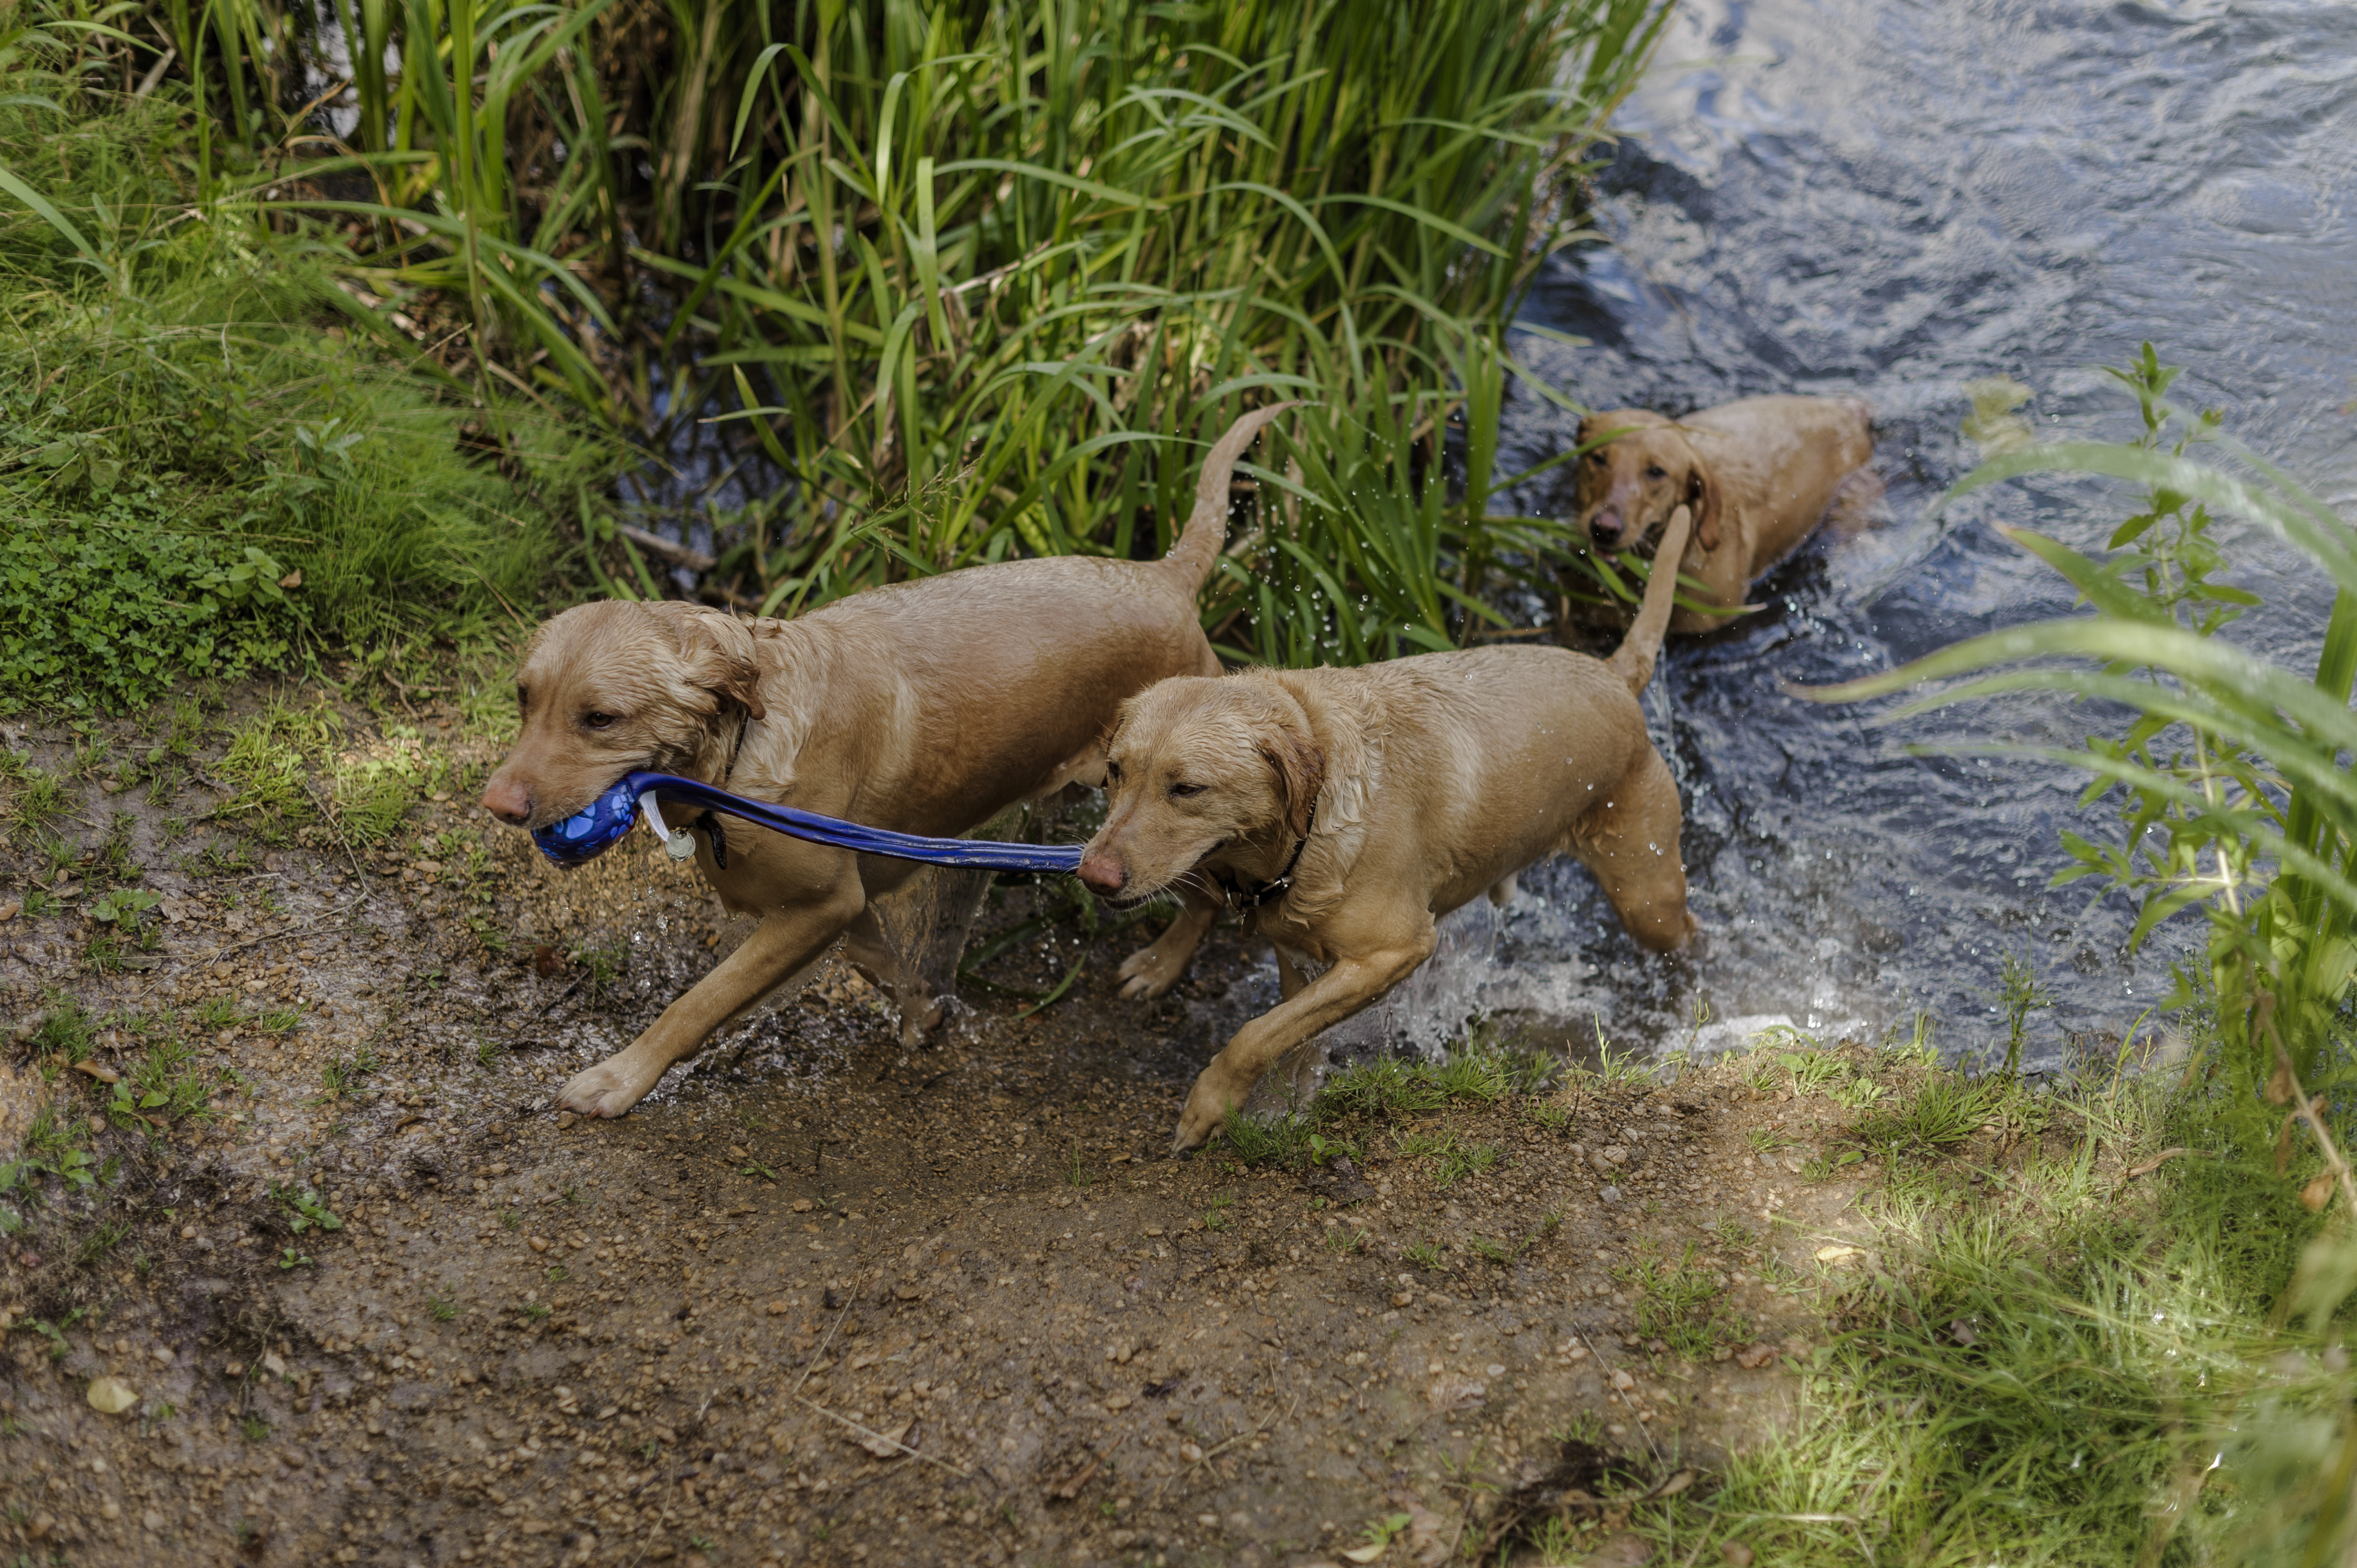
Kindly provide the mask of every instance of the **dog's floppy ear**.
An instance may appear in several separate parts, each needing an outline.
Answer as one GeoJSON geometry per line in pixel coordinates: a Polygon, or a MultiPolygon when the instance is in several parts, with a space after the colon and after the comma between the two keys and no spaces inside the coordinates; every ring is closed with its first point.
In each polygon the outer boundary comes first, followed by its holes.
{"type": "Polygon", "coordinates": [[[731,616],[660,601],[646,607],[672,623],[688,682],[741,704],[755,720],[769,716],[759,693],[759,672],[751,630],[731,616]]]}
{"type": "Polygon", "coordinates": [[[1720,486],[1698,455],[1692,455],[1691,448],[1686,485],[1686,502],[1693,510],[1695,520],[1694,540],[1705,553],[1716,550],[1720,542],[1721,498],[1720,486]]]}
{"type": "Polygon", "coordinates": [[[1325,757],[1311,736],[1281,721],[1265,726],[1259,739],[1260,750],[1276,776],[1287,831],[1297,838],[1308,836],[1318,796],[1325,779],[1325,757]]]}

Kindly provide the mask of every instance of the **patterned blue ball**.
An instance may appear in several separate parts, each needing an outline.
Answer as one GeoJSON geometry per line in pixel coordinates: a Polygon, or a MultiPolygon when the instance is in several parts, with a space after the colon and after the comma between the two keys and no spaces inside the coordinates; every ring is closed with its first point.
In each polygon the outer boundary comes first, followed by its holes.
{"type": "Polygon", "coordinates": [[[545,856],[559,865],[569,865],[587,863],[617,843],[630,831],[637,811],[637,800],[627,779],[617,782],[579,813],[535,831],[533,837],[545,856]]]}

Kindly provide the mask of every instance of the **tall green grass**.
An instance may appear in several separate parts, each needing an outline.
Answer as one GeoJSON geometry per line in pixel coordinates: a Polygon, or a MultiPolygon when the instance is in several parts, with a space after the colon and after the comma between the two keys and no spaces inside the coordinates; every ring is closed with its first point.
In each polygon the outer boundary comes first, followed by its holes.
{"type": "Polygon", "coordinates": [[[618,449],[597,432],[524,406],[493,412],[372,344],[337,275],[342,257],[313,238],[270,233],[246,210],[205,202],[180,86],[165,81],[143,95],[120,91],[124,49],[102,27],[57,12],[0,36],[0,705],[119,709],[155,699],[176,678],[305,668],[330,648],[488,631],[544,601],[581,489],[605,484],[618,449]]]}
{"type": "MultiPolygon", "coordinates": [[[[1498,619],[1484,603],[1555,542],[1548,523],[1491,515],[1505,327],[1539,263],[1577,232],[1577,174],[1608,114],[1641,70],[1668,11],[1658,0],[1263,0],[1223,7],[1095,0],[1054,4],[686,0],[661,8],[608,0],[510,7],[479,0],[333,0],[350,59],[351,135],[333,142],[284,62],[317,52],[302,16],[268,0],[218,0],[167,17],[208,127],[258,168],[201,145],[199,179],[211,200],[254,199],[276,225],[339,224],[379,331],[405,342],[428,301],[455,321],[444,368],[482,392],[497,383],[671,447],[695,420],[770,493],[728,515],[657,518],[659,529],[710,521],[721,544],[705,596],[767,613],[790,613],[876,582],[1021,553],[1157,552],[1183,515],[1201,449],[1244,405],[1285,395],[1307,400],[1252,469],[1240,537],[1205,604],[1206,620],[1232,653],[1277,661],[1353,660],[1461,642],[1498,619]]],[[[593,519],[616,593],[656,585],[636,545],[593,519]]]]}

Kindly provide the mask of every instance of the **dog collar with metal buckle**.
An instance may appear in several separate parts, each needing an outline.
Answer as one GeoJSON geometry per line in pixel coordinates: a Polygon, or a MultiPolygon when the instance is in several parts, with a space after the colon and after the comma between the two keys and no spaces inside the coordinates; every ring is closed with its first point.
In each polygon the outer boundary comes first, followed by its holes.
{"type": "MultiPolygon", "coordinates": [[[[1305,830],[1278,876],[1270,881],[1255,885],[1248,890],[1241,881],[1226,878],[1218,878],[1230,899],[1244,910],[1255,910],[1270,900],[1282,897],[1293,885],[1295,872],[1306,847],[1309,834],[1305,830]]],[[[1308,826],[1313,826],[1317,803],[1313,800],[1308,826]]]]}

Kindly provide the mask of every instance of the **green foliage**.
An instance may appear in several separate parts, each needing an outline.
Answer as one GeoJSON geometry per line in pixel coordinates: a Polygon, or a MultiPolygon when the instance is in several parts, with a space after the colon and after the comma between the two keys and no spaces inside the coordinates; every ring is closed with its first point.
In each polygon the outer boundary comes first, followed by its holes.
{"type": "Polygon", "coordinates": [[[236,1026],[245,1021],[233,998],[227,996],[210,996],[199,1003],[190,1015],[192,1022],[208,1032],[215,1032],[236,1026]]]}
{"type": "Polygon", "coordinates": [[[1854,1111],[1869,1109],[1882,1099],[1887,1092],[1883,1085],[1860,1074],[1835,1084],[1826,1090],[1827,1097],[1842,1107],[1854,1111]]]}
{"type": "Polygon", "coordinates": [[[38,1197],[35,1182],[42,1176],[54,1176],[75,1190],[86,1190],[95,1186],[101,1174],[84,1143],[88,1127],[81,1118],[49,1103],[42,1105],[27,1126],[16,1156],[0,1165],[0,1196],[23,1191],[29,1197],[38,1197]]]}
{"type": "Polygon", "coordinates": [[[351,331],[357,301],[336,282],[336,248],[265,223],[253,193],[208,183],[198,169],[209,123],[191,115],[188,83],[168,77],[145,97],[104,91],[103,84],[156,52],[128,41],[153,29],[95,27],[57,0],[36,0],[0,57],[0,264],[9,305],[0,315],[0,708],[122,709],[152,701],[180,675],[231,676],[301,664],[320,641],[357,642],[486,625],[501,603],[538,599],[570,525],[545,504],[612,470],[613,446],[482,388],[467,400],[414,371],[411,342],[371,348],[351,331]],[[479,460],[477,398],[489,398],[508,476],[479,460]]]}
{"type": "Polygon", "coordinates": [[[1322,1114],[1330,1120],[1394,1118],[1439,1109],[1448,1102],[1427,1063],[1394,1057],[1383,1057],[1352,1066],[1329,1077],[1322,1087],[1317,1103],[1322,1114]]]}
{"type": "Polygon", "coordinates": [[[1454,1052],[1433,1069],[1433,1082],[1447,1101],[1453,1102],[1491,1103],[1510,1092],[1512,1064],[1498,1051],[1475,1047],[1454,1052]]]}
{"type": "Polygon", "coordinates": [[[75,1249],[74,1261],[78,1266],[87,1267],[93,1266],[106,1256],[130,1230],[128,1220],[118,1219],[102,1222],[84,1236],[75,1249]]]}
{"type": "Polygon", "coordinates": [[[1433,1172],[1436,1186],[1447,1187],[1464,1177],[1480,1174],[1495,1167],[1504,1160],[1505,1151],[1502,1145],[1460,1143],[1442,1155],[1433,1172]]]}
{"type": "Polygon", "coordinates": [[[1592,1069],[1575,1064],[1567,1068],[1566,1076],[1574,1082],[1591,1082],[1607,1089],[1634,1086],[1650,1080],[1652,1075],[1652,1065],[1638,1047],[1618,1052],[1612,1047],[1598,1015],[1593,1020],[1598,1066],[1592,1069]]]}
{"type": "Polygon", "coordinates": [[[2002,1072],[2007,1078],[2017,1077],[2025,1041],[2029,1013],[2052,1007],[2054,998],[2050,990],[2040,981],[2031,961],[2007,953],[2002,960],[1999,1005],[2007,1026],[2007,1040],[2002,1072]]]}
{"type": "Polygon", "coordinates": [[[366,1080],[382,1064],[371,1049],[365,1045],[350,1056],[332,1058],[321,1070],[323,1094],[319,1098],[322,1102],[339,1102],[354,1097],[363,1091],[366,1080]]]}
{"type": "Polygon", "coordinates": [[[1274,1165],[1282,1168],[1297,1168],[1305,1163],[1307,1133],[1304,1118],[1294,1116],[1254,1117],[1232,1109],[1223,1124],[1223,1133],[1231,1149],[1248,1166],[1274,1165]]]}
{"type": "Polygon", "coordinates": [[[290,1227],[297,1235],[313,1229],[329,1232],[341,1230],[343,1223],[339,1217],[328,1208],[317,1193],[307,1188],[297,1190],[289,1185],[273,1184],[270,1196],[290,1211],[290,1227]]]}
{"type": "Polygon", "coordinates": [[[51,821],[68,811],[70,802],[61,779],[29,764],[16,753],[0,749],[0,757],[5,759],[5,778],[13,785],[4,810],[11,839],[30,840],[51,821]]]}
{"type": "Polygon", "coordinates": [[[2118,794],[2121,837],[2110,845],[2067,834],[2065,882],[2091,877],[2139,901],[2138,941],[2176,913],[2198,908],[2209,926],[2206,961],[2185,968],[2172,1001],[2201,1054],[2186,1071],[2030,1099],[2013,1077],[2025,1017],[2041,998],[2027,965],[2007,964],[2008,1073],[1973,1084],[1937,1072],[1903,1108],[1872,1112],[1854,1131],[1869,1146],[1926,1159],[1994,1120],[2033,1144],[2073,1115],[2084,1130],[2077,1160],[2020,1169],[2021,1204],[1973,1197],[1928,1164],[1894,1163],[1880,1211],[1902,1256],[1852,1299],[1853,1333],[1818,1357],[1809,1396],[1831,1419],[1800,1423],[1804,1435],[1737,1462],[1713,1509],[1751,1521],[1744,1539],[1762,1563],[1873,1562],[1869,1541],[1813,1523],[1866,1507],[1852,1477],[1872,1473],[1873,1509],[1884,1541],[1967,1541],[1983,1560],[2309,1564],[2345,1561],[2357,1547],[2357,1382],[2347,1355],[2357,1267],[2345,1165],[2320,1110],[2306,1127],[2280,1108],[2357,1079],[2350,1018],[2357,800],[2345,760],[2357,746],[2349,697],[2357,668],[2357,532],[2267,464],[2241,452],[2250,482],[2187,456],[2195,444],[2223,445],[2216,414],[2184,419],[2163,400],[2175,373],[2149,347],[2116,377],[2136,395],[2145,434],[2132,445],[2016,446],[1966,478],[1960,491],[2032,470],[2086,471],[2143,483],[2146,496],[2096,559],[2026,532],[2012,536],[2070,579],[2094,613],[1980,638],[1838,694],[1854,697],[2005,665],[1930,702],[2036,688],[2119,702],[2138,715],[2121,737],[2092,736],[2084,752],[2050,752],[2093,773],[2088,803],[2118,794]],[[2309,555],[2338,591],[2312,677],[2270,665],[2215,635],[2260,601],[2216,580],[2228,564],[2212,532],[2213,510],[2256,519],[2309,555]],[[2147,1203],[2091,1175],[2099,1142],[2123,1152],[2167,1144],[2190,1158],[2145,1162],[2147,1203]]]}
{"type": "Polygon", "coordinates": [[[1636,1321],[1641,1337],[1665,1342],[1672,1352],[1690,1359],[1706,1359],[1717,1346],[1749,1340],[1753,1332],[1747,1319],[1717,1304],[1722,1290],[1713,1271],[1697,1262],[1698,1249],[1689,1244],[1677,1262],[1672,1265],[1649,1253],[1612,1270],[1614,1281],[1638,1293],[1636,1321]]]}
{"type": "MultiPolygon", "coordinates": [[[[597,0],[524,9],[471,1],[430,8],[339,5],[361,115],[350,150],[376,181],[375,200],[300,199],[302,213],[347,225],[362,294],[343,306],[353,323],[406,349],[402,313],[435,300],[477,358],[521,365],[535,393],[665,437],[700,416],[734,462],[763,465],[789,480],[721,525],[716,582],[767,613],[792,611],[882,580],[1018,553],[1158,550],[1186,510],[1200,446],[1251,397],[1311,396],[1262,469],[1254,523],[1217,585],[1206,620],[1259,659],[1351,660],[1457,642],[1488,617],[1479,592],[1550,542],[1548,524],[1490,515],[1505,319],[1542,259],[1577,232],[1579,162],[1647,57],[1668,10],[1652,0],[1415,0],[1407,5],[1186,7],[1100,0],[1053,13],[996,3],[933,8],[905,0],[783,13],[734,0],[691,0],[667,16],[681,46],[647,50],[641,14],[597,0]],[[1443,477],[1439,430],[1458,413],[1468,431],[1455,483],[1443,477]],[[648,362],[608,349],[654,341],[666,411],[656,416],[648,362]],[[658,290],[671,294],[651,328],[633,317],[658,290]]],[[[199,96],[227,166],[285,134],[263,82],[225,60],[199,96]]],[[[633,596],[658,586],[638,548],[585,508],[604,590],[633,596]]],[[[266,0],[222,0],[224,27],[273,37],[266,0]]]]}
{"type": "Polygon", "coordinates": [[[89,1058],[92,1050],[99,1023],[77,997],[60,995],[37,1024],[26,1041],[27,1053],[36,1059],[55,1058],[68,1067],[89,1058]]]}
{"type": "Polygon", "coordinates": [[[592,946],[585,944],[573,949],[568,956],[572,961],[583,969],[593,992],[602,993],[610,987],[627,964],[629,953],[628,946],[619,943],[592,946]]]}
{"type": "Polygon", "coordinates": [[[174,1036],[156,1043],[113,1083],[107,1107],[108,1117],[118,1126],[142,1125],[161,1127],[189,1117],[209,1118],[211,1084],[203,1059],[185,1042],[174,1036]]]}
{"type": "Polygon", "coordinates": [[[1788,1074],[1792,1091],[1796,1098],[1805,1098],[1817,1093],[1828,1093],[1850,1076],[1847,1064],[1837,1055],[1820,1050],[1779,1053],[1775,1060],[1788,1074]]]}
{"type": "MultiPolygon", "coordinates": [[[[2018,1198],[1953,1189],[1938,1208],[1885,1212],[1879,1245],[1888,1270],[1851,1278],[1842,1336],[1804,1366],[1800,1415],[1778,1440],[1737,1455],[1707,1511],[1681,1505],[1641,1524],[1711,1558],[1719,1541],[1743,1541],[1764,1568],[1906,1560],[1909,1542],[1971,1542],[1971,1562],[2290,1564],[2343,1561],[2351,1544],[2343,1466],[2357,1448],[2357,1380],[2347,1368],[2348,1301],[2357,1260],[2345,1229],[2307,1214],[2266,1159],[2176,1160],[2126,1192],[2073,1159],[2022,1170],[2018,1198]]],[[[2233,1124],[2221,1096],[2182,1088],[2171,1081],[2114,1080],[2071,1102],[2133,1152],[2163,1144],[2217,1148],[2233,1124]]]]}
{"type": "Polygon", "coordinates": [[[1903,1105],[1875,1111],[1859,1120],[1851,1131],[1860,1144],[1884,1156],[1943,1150],[1966,1141],[1998,1112],[2005,1092],[1993,1083],[1937,1071],[1903,1105]]]}
{"type": "Polygon", "coordinates": [[[85,908],[85,913],[93,920],[112,924],[119,921],[125,928],[135,925],[139,916],[161,904],[161,896],[145,890],[118,888],[91,900],[85,908]]]}
{"type": "Polygon", "coordinates": [[[306,785],[313,770],[312,759],[334,745],[344,730],[340,716],[322,701],[306,707],[274,700],[232,728],[228,748],[211,771],[235,789],[215,811],[217,819],[264,813],[309,816],[314,805],[306,785]]]}
{"type": "MultiPolygon", "coordinates": [[[[1340,1130],[1348,1123],[1399,1119],[1458,1104],[1477,1106],[1493,1103],[1518,1090],[1535,1095],[1554,1068],[1550,1058],[1508,1053],[1478,1029],[1471,1039],[1437,1063],[1387,1056],[1358,1063],[1329,1076],[1310,1105],[1301,1112],[1254,1117],[1232,1110],[1222,1126],[1229,1146],[1248,1165],[1302,1170],[1343,1157],[1361,1158],[1362,1140],[1340,1130]]],[[[1398,1133],[1394,1141],[1403,1155],[1435,1155],[1435,1180],[1443,1186],[1494,1165],[1504,1155],[1500,1146],[1460,1144],[1452,1130],[1437,1133],[1398,1133]]],[[[1548,1124],[1559,1126],[1567,1119],[1558,1108],[1548,1124]]]]}
{"type": "MultiPolygon", "coordinates": [[[[2212,1008],[2226,1069],[2247,1090],[2274,1085],[2279,1067],[2310,1083],[2345,1023],[2357,958],[2352,923],[2357,922],[2357,789],[2346,760],[2357,748],[2350,692],[2357,671],[2357,530],[2255,454],[2231,449],[2255,478],[2246,480],[2189,456],[2194,446],[2225,446],[2216,413],[2183,418],[2162,396],[2176,375],[2147,345],[2137,361],[2111,373],[2137,397],[2145,434],[2133,444],[2070,443],[2013,449],[1981,465],[1952,492],[1960,494],[2018,474],[2062,469],[2129,479],[2146,486],[2142,507],[2113,532],[2100,559],[2019,529],[2007,534],[2070,580],[2093,613],[1991,633],[1886,674],[1820,693],[1845,701],[2005,665],[2012,668],[1944,689],[1904,711],[2028,688],[2116,702],[2138,714],[2121,737],[2092,736],[2083,751],[2033,749],[2091,772],[2087,803],[2117,794],[2121,833],[2110,846],[2068,833],[2062,884],[2086,877],[2138,900],[2135,942],[2176,913],[2198,907],[2210,922],[2204,972],[2185,975],[2169,1005],[2212,1008]],[[2228,564],[2212,534],[2213,510],[2255,520],[2306,553],[2338,591],[2315,671],[2305,675],[2269,663],[2215,635],[2261,601],[2217,579],[2228,564]]],[[[2271,1136],[2255,1115],[2244,1137],[2271,1136]]]]}

